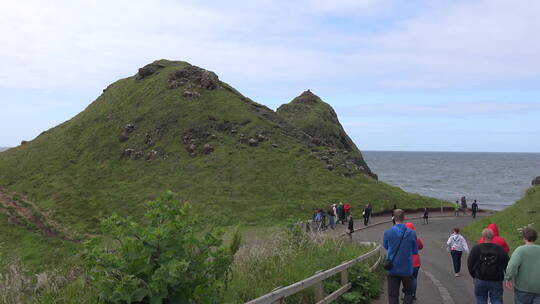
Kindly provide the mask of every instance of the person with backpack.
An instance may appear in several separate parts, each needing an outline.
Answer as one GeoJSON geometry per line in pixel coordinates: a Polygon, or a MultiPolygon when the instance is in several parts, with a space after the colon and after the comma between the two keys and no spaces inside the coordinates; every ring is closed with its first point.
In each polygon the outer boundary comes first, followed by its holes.
{"type": "Polygon", "coordinates": [[[514,296],[516,304],[536,304],[540,303],[540,246],[535,244],[537,237],[537,233],[533,228],[527,227],[522,230],[523,239],[525,244],[515,249],[511,257],[507,267],[505,277],[507,288],[514,288],[514,296]]]}
{"type": "Polygon", "coordinates": [[[428,224],[428,222],[429,212],[427,208],[424,208],[423,219],[423,224],[428,224]]]}
{"type": "Polygon", "coordinates": [[[482,232],[482,237],[485,241],[483,243],[475,245],[472,249],[467,262],[468,271],[474,280],[474,291],[477,304],[487,304],[489,299],[491,304],[503,304],[503,285],[504,273],[510,259],[502,246],[493,243],[494,233],[491,229],[486,228],[482,232]]]}
{"type": "Polygon", "coordinates": [[[453,233],[450,236],[447,242],[447,248],[451,255],[454,269],[455,277],[459,277],[461,268],[461,261],[462,255],[464,251],[468,253],[469,252],[469,248],[465,239],[460,233],[460,229],[456,227],[453,229],[453,233]]]}
{"type": "Polygon", "coordinates": [[[407,228],[404,223],[405,216],[405,212],[399,208],[393,211],[396,225],[384,232],[383,244],[387,251],[387,259],[384,263],[384,267],[388,272],[387,278],[388,300],[388,304],[399,304],[399,293],[401,284],[403,284],[404,294],[404,304],[413,304],[413,256],[418,254],[418,246],[416,232],[407,228]]]}
{"type": "Polygon", "coordinates": [[[477,210],[478,212],[478,207],[477,200],[474,200],[474,201],[471,206],[472,212],[472,217],[475,218],[476,218],[477,210]]]}
{"type": "MultiPolygon", "coordinates": [[[[499,231],[497,224],[493,223],[494,224],[490,224],[487,228],[493,231],[494,233],[494,237],[492,241],[492,243],[498,244],[504,248],[507,254],[510,252],[510,249],[506,239],[500,236],[499,231]]],[[[479,239],[479,243],[483,243],[485,242],[484,238],[479,239]]]]}
{"type": "MultiPolygon", "coordinates": [[[[421,266],[420,256],[419,253],[414,255],[413,256],[413,287],[412,285],[413,293],[413,300],[417,301],[416,300],[417,281],[419,270],[421,266]]],[[[423,249],[423,244],[420,238],[417,236],[418,251],[423,249]]],[[[413,223],[412,222],[408,222],[405,226],[413,231],[415,231],[415,227],[413,223]]]]}

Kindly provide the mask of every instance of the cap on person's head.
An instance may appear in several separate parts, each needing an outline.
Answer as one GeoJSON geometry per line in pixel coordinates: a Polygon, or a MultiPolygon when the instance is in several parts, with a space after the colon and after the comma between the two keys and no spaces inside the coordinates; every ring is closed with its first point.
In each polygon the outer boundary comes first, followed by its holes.
{"type": "Polygon", "coordinates": [[[522,234],[524,239],[530,242],[535,242],[537,238],[537,233],[534,228],[529,227],[527,227],[523,229],[522,234]]]}
{"type": "Polygon", "coordinates": [[[404,210],[400,209],[395,209],[393,214],[396,222],[403,222],[405,217],[405,213],[404,210]]]}
{"type": "Polygon", "coordinates": [[[487,228],[483,230],[481,234],[484,239],[484,240],[488,241],[492,241],[494,237],[494,233],[492,229],[487,228]]]}

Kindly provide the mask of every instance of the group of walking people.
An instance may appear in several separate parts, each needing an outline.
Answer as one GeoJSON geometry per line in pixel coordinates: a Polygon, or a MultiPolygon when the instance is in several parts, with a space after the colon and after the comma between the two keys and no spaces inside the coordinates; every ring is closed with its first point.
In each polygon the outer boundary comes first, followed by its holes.
{"type": "MultiPolygon", "coordinates": [[[[460,200],[456,200],[456,201],[454,205],[454,214],[455,216],[459,216],[460,212],[464,215],[466,215],[466,212],[468,208],[467,203],[466,197],[462,196],[460,200]]],[[[479,207],[477,201],[475,199],[471,205],[471,213],[473,218],[476,218],[477,213],[479,209],[479,207]]]]}
{"type": "Polygon", "coordinates": [[[353,221],[351,213],[352,207],[350,203],[345,203],[339,202],[339,204],[331,203],[326,211],[322,208],[314,209],[313,218],[312,218],[314,226],[316,231],[324,231],[329,227],[334,230],[337,224],[343,224],[353,221]]]}
{"type": "MultiPolygon", "coordinates": [[[[455,228],[446,243],[448,251],[452,259],[454,276],[459,278],[461,270],[461,260],[464,252],[469,253],[467,260],[467,268],[474,281],[474,293],[477,304],[503,304],[503,281],[506,281],[506,287],[514,289],[515,304],[540,304],[540,246],[535,244],[537,237],[537,233],[533,228],[527,227],[522,230],[524,245],[516,248],[513,254],[509,256],[510,249],[506,240],[500,236],[497,224],[491,224],[482,231],[480,240],[470,251],[466,240],[460,232],[460,228],[455,228]]],[[[405,212],[400,208],[393,211],[394,226],[384,232],[384,239],[383,244],[387,251],[387,259],[384,266],[388,273],[387,279],[389,304],[398,304],[401,285],[404,295],[403,304],[412,304],[416,297],[418,272],[421,266],[419,251],[423,249],[423,243],[416,233],[414,224],[410,222],[405,223],[405,212]]]]}

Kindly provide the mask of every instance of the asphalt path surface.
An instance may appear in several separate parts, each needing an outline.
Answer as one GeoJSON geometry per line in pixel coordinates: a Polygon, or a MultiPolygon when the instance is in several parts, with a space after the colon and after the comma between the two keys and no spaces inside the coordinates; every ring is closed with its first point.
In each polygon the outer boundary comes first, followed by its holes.
{"type": "MultiPolygon", "coordinates": [[[[473,280],[469,274],[466,265],[468,255],[464,253],[462,259],[462,268],[459,277],[455,277],[450,254],[446,251],[446,242],[454,227],[463,227],[474,220],[469,216],[430,218],[429,224],[424,225],[422,219],[416,220],[406,220],[414,223],[418,237],[422,240],[424,247],[420,254],[422,264],[418,278],[417,299],[416,304],[475,304],[473,280]]],[[[384,231],[392,227],[392,222],[384,224],[374,225],[367,229],[356,231],[353,235],[353,239],[359,241],[374,241],[382,244],[384,231]]],[[[513,290],[504,288],[504,303],[513,303],[513,290]]],[[[388,303],[385,286],[383,293],[379,299],[374,300],[372,304],[379,304],[388,303]]],[[[371,222],[375,224],[388,220],[388,217],[374,217],[371,222]]],[[[355,219],[355,229],[362,227],[363,223],[362,219],[355,219]]],[[[344,230],[346,225],[338,225],[336,232],[344,230]]],[[[476,240],[467,240],[471,249],[476,240]]]]}

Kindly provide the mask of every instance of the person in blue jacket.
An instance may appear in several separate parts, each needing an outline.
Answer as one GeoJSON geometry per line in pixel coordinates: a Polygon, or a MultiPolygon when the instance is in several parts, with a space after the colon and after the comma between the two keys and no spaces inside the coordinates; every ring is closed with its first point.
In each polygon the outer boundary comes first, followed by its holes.
{"type": "Polygon", "coordinates": [[[412,289],[413,281],[413,255],[418,254],[418,248],[416,232],[407,228],[404,223],[405,217],[405,212],[401,209],[394,210],[394,218],[397,224],[384,232],[384,246],[387,250],[387,259],[392,261],[393,266],[387,275],[388,299],[388,304],[399,304],[399,297],[400,285],[403,284],[403,288],[405,295],[403,304],[413,304],[413,293],[412,289]]]}

